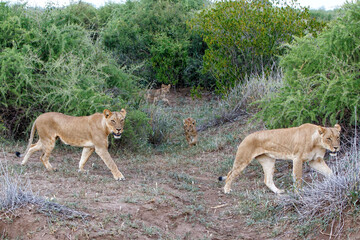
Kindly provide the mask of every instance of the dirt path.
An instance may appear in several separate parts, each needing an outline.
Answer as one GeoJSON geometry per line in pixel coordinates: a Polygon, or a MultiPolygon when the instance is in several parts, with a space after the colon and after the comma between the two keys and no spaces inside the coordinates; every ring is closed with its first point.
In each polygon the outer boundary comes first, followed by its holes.
{"type": "MultiPolygon", "coordinates": [[[[77,172],[77,162],[81,152],[67,153],[62,150],[54,150],[51,161],[60,171],[52,173],[47,172],[38,159],[39,154],[34,154],[26,167],[19,166],[20,161],[10,151],[0,155],[0,161],[7,164],[10,169],[24,172],[23,176],[30,180],[33,192],[37,192],[42,196],[69,207],[90,214],[89,218],[84,221],[79,219],[67,220],[56,217],[47,217],[36,212],[36,206],[27,206],[14,212],[9,223],[3,221],[0,225],[0,233],[9,238],[18,237],[36,239],[73,239],[77,237],[81,239],[160,239],[267,239],[271,238],[271,230],[248,224],[246,215],[241,215],[237,208],[238,198],[236,194],[226,195],[222,193],[222,184],[217,182],[215,175],[211,172],[228,151],[216,152],[206,152],[196,155],[194,159],[189,160],[186,156],[178,156],[173,160],[171,155],[144,156],[135,160],[128,156],[117,156],[116,160],[119,167],[126,176],[126,181],[118,182],[114,181],[110,172],[96,155],[92,156],[86,166],[89,174],[81,174],[77,172]]],[[[247,189],[254,182],[250,179],[242,179],[233,187],[239,191],[247,189]]]]}

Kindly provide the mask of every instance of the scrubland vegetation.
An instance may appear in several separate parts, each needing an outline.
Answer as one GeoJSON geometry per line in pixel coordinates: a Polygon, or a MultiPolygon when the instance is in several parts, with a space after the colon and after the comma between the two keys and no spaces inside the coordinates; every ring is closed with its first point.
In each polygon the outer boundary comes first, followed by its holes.
{"type": "MultiPolygon", "coordinates": [[[[167,209],[180,212],[178,216],[166,220],[179,225],[178,217],[185,216],[184,226],[188,224],[198,227],[198,232],[213,231],[216,238],[226,234],[233,237],[243,236],[239,225],[233,230],[218,229],[224,218],[230,224],[244,224],[256,230],[264,224],[273,230],[263,237],[286,237],[285,232],[291,229],[291,237],[315,238],[320,231],[329,237],[351,236],[360,230],[352,227],[359,221],[359,142],[356,132],[359,124],[360,86],[360,4],[358,0],[333,11],[311,10],[301,7],[295,1],[275,3],[271,1],[231,1],[213,2],[204,0],[178,1],[162,1],[140,0],[121,4],[109,3],[98,9],[84,2],[75,3],[63,8],[49,7],[42,9],[0,2],[0,148],[3,152],[0,179],[0,218],[28,204],[38,206],[39,212],[67,221],[67,217],[89,221],[87,211],[99,202],[85,203],[86,196],[76,193],[74,201],[83,203],[83,208],[59,198],[59,203],[43,198],[33,191],[23,171],[32,171],[32,181],[38,181],[38,174],[42,166],[18,167],[10,154],[14,147],[24,149],[30,126],[37,116],[44,112],[55,111],[75,116],[88,115],[108,109],[114,110],[126,108],[128,114],[122,139],[118,141],[111,140],[110,151],[120,159],[128,173],[145,180],[129,179],[130,190],[110,183],[100,177],[103,173],[97,163],[91,164],[91,171],[100,172],[99,176],[78,176],[75,170],[61,169],[56,179],[63,177],[91,184],[106,183],[112,189],[123,191],[121,201],[141,205],[153,203],[161,214],[167,209]],[[254,181],[261,182],[262,177],[240,178],[245,187],[226,198],[231,204],[216,203],[221,185],[205,179],[213,179],[229,170],[232,164],[236,146],[247,134],[259,129],[297,126],[307,122],[328,126],[338,123],[343,127],[342,143],[344,147],[339,158],[328,161],[336,173],[333,178],[325,179],[312,173],[301,191],[278,198],[253,186],[254,181]],[[159,87],[163,83],[172,84],[172,106],[147,104],[145,97],[146,89],[159,87]],[[199,145],[188,150],[183,138],[182,121],[186,117],[196,118],[200,137],[199,145]],[[225,210],[216,214],[208,207],[208,203],[225,210]],[[182,96],[184,88],[191,94],[192,99],[182,96]],[[137,191],[136,184],[144,188],[137,191]],[[247,220],[240,220],[245,213],[247,220]],[[202,158],[210,158],[206,164],[202,158]],[[180,193],[187,195],[184,200],[180,193]]],[[[104,236],[140,237],[153,238],[200,237],[188,234],[169,235],[160,223],[150,226],[144,219],[136,220],[136,214],[131,211],[125,215],[110,215],[102,227],[81,223],[87,230],[80,234],[85,238],[92,229],[102,229],[104,236]],[[113,230],[106,232],[106,224],[113,230]],[[116,222],[124,223],[117,229],[116,222]]],[[[290,191],[292,182],[289,172],[280,173],[280,180],[290,191]]],[[[76,166],[80,155],[62,159],[64,166],[76,166]]],[[[261,171],[256,162],[243,175],[261,171]]],[[[60,146],[60,152],[65,154],[69,148],[60,146]]],[[[96,196],[97,201],[115,201],[96,196]]],[[[109,193],[109,189],[104,189],[102,193],[109,193]]],[[[96,216],[96,209],[90,212],[96,216]]]]}

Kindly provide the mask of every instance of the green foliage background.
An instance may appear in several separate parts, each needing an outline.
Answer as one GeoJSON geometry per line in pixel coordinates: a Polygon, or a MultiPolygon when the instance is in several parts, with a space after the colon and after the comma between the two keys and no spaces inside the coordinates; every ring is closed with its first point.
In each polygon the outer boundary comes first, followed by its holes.
{"type": "MultiPolygon", "coordinates": [[[[101,112],[106,108],[116,111],[122,108],[138,112],[131,103],[138,97],[139,85],[133,76],[124,72],[93,36],[94,24],[86,21],[90,18],[73,13],[74,8],[87,15],[83,8],[93,10],[88,12],[94,15],[94,8],[83,3],[63,9],[30,10],[20,5],[11,7],[4,3],[0,3],[0,29],[7,34],[1,34],[0,71],[0,112],[3,123],[7,130],[7,135],[15,137],[19,136],[26,132],[33,120],[43,112],[54,111],[76,116],[89,115],[97,112],[101,112]]],[[[130,122],[135,123],[147,119],[143,115],[138,118],[130,118],[130,122]]],[[[142,131],[135,131],[135,135],[142,131]]]]}
{"type": "Polygon", "coordinates": [[[325,125],[339,123],[344,126],[351,126],[355,125],[355,120],[359,123],[360,84],[360,1],[355,2],[357,3],[345,5],[342,10],[343,12],[342,16],[330,23],[327,29],[320,33],[318,37],[309,36],[302,38],[298,38],[291,44],[287,46],[288,50],[287,54],[282,57],[280,64],[283,67],[285,75],[285,86],[277,93],[261,101],[261,105],[262,111],[258,113],[258,116],[263,119],[269,128],[296,126],[306,122],[312,122],[325,125]]]}
{"type": "Polygon", "coordinates": [[[205,9],[198,14],[196,18],[192,19],[191,26],[202,35],[208,47],[204,56],[204,70],[212,73],[216,79],[216,89],[223,93],[227,93],[228,89],[234,87],[236,83],[243,80],[247,75],[272,72],[276,68],[278,56],[283,54],[284,50],[279,45],[291,42],[294,36],[303,36],[308,33],[315,35],[322,28],[323,24],[311,17],[307,9],[303,8],[295,8],[294,2],[290,1],[289,5],[284,1],[277,1],[277,6],[271,1],[256,0],[254,1],[238,0],[240,1],[222,1],[214,3],[212,7],[205,9]]]}
{"type": "Polygon", "coordinates": [[[150,0],[142,0],[140,1],[128,1],[124,4],[118,6],[108,14],[107,22],[101,34],[102,41],[105,47],[115,55],[119,64],[127,66],[131,68],[137,67],[136,74],[142,77],[147,84],[171,83],[172,85],[176,84],[180,86],[193,85],[201,81],[202,76],[196,73],[199,68],[192,65],[200,58],[193,51],[190,55],[189,48],[194,45],[200,45],[200,48],[192,49],[201,53],[203,47],[201,38],[192,38],[192,33],[188,31],[186,23],[191,17],[195,11],[201,8],[206,4],[205,0],[156,1],[150,0]]]}

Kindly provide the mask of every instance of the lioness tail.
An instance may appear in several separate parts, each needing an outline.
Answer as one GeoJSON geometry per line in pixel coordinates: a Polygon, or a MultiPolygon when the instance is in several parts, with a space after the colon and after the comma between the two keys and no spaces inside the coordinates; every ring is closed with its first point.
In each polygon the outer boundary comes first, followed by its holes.
{"type": "Polygon", "coordinates": [[[225,176],[221,176],[217,179],[220,181],[222,181],[226,180],[227,177],[225,176]]]}
{"type": "MultiPolygon", "coordinates": [[[[25,152],[25,154],[27,153],[30,148],[31,144],[32,144],[35,132],[36,127],[35,125],[35,121],[32,126],[32,127],[29,140],[27,148],[25,152]]],[[[23,157],[23,154],[19,153],[21,152],[16,151],[15,154],[18,157],[23,157]]]]}

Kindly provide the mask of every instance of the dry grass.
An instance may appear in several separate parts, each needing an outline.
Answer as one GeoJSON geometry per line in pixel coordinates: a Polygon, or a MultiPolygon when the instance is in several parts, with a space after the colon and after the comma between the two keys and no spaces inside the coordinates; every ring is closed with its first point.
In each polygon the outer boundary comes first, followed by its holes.
{"type": "MultiPolygon", "coordinates": [[[[32,188],[29,180],[23,178],[18,174],[14,171],[10,172],[7,165],[0,162],[0,213],[7,214],[12,212],[16,209],[23,207],[29,204],[36,205],[38,211],[49,216],[55,215],[65,219],[80,218],[84,219],[89,216],[88,214],[74,210],[62,205],[55,202],[52,202],[47,199],[42,198],[32,191],[32,188]]],[[[6,158],[5,153],[3,153],[5,158],[6,158]]]]}
{"type": "Polygon", "coordinates": [[[229,92],[229,93],[220,100],[215,108],[217,109],[216,113],[211,120],[197,128],[198,131],[203,131],[209,128],[221,125],[228,122],[233,122],[245,117],[254,110],[254,106],[251,104],[261,99],[265,96],[276,91],[283,85],[282,74],[280,70],[279,72],[275,72],[268,76],[264,74],[261,76],[257,75],[253,75],[247,78],[242,82],[238,84],[233,88],[229,92]]]}
{"type": "Polygon", "coordinates": [[[340,235],[344,229],[344,220],[348,207],[352,207],[359,208],[360,186],[360,145],[358,140],[352,144],[350,148],[345,150],[343,156],[336,158],[333,165],[331,166],[334,172],[334,176],[319,180],[315,173],[315,175],[307,185],[297,193],[291,193],[281,198],[279,202],[283,206],[285,211],[295,210],[298,215],[298,217],[303,224],[314,222],[322,222],[326,228],[330,223],[330,238],[340,236],[340,235]]]}

